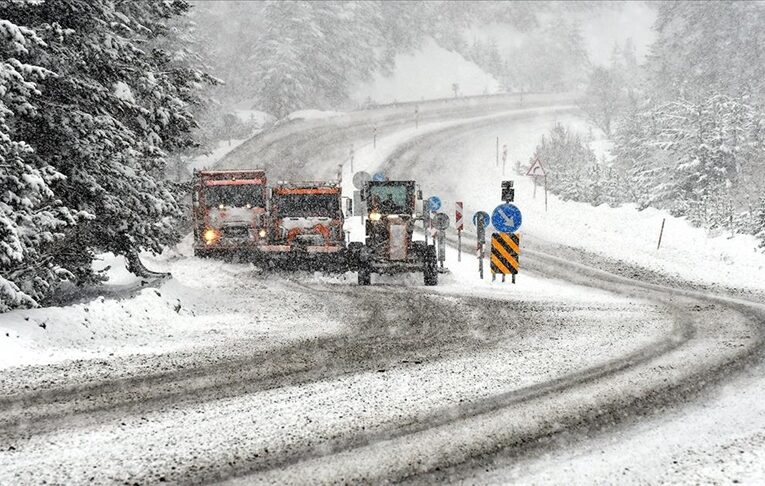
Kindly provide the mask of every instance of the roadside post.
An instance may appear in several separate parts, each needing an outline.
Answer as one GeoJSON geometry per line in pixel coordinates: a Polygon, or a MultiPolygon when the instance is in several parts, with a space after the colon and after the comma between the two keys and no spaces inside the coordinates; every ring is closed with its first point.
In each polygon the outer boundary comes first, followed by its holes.
{"type": "Polygon", "coordinates": [[[484,256],[485,234],[485,228],[488,227],[490,220],[489,214],[483,211],[478,211],[473,216],[472,220],[477,229],[477,237],[476,239],[477,243],[476,248],[479,267],[479,275],[482,280],[484,277],[483,260],[484,256]]]}
{"type": "Polygon", "coordinates": [[[660,246],[662,241],[663,233],[666,221],[666,218],[663,218],[660,231],[657,247],[657,252],[660,248],[660,246]]]}
{"type": "Polygon", "coordinates": [[[371,180],[372,178],[368,172],[360,171],[355,173],[352,179],[353,184],[356,189],[353,193],[353,205],[360,216],[362,225],[364,224],[365,213],[367,212],[366,202],[364,196],[363,198],[361,192],[367,182],[371,180]]]}
{"type": "Polygon", "coordinates": [[[443,271],[445,258],[445,231],[448,229],[450,222],[448,215],[444,213],[436,213],[433,219],[434,223],[434,227],[438,230],[437,234],[438,240],[438,260],[443,271]]]}
{"type": "MultiPolygon", "coordinates": [[[[516,284],[516,275],[519,270],[520,238],[517,232],[522,223],[522,215],[520,209],[506,200],[506,202],[496,207],[492,214],[491,223],[499,231],[492,234],[492,241],[490,266],[493,282],[496,278],[496,274],[501,274],[503,283],[506,275],[512,275],[512,283],[516,284]]],[[[503,198],[513,199],[514,193],[512,186],[512,181],[503,181],[502,186],[503,198]]]]}
{"type": "Polygon", "coordinates": [[[427,247],[428,242],[430,227],[430,199],[423,199],[423,226],[425,238],[425,243],[427,247]]]}
{"type": "MultiPolygon", "coordinates": [[[[431,231],[433,227],[433,222],[431,213],[435,213],[440,209],[441,205],[441,199],[437,196],[432,196],[423,202],[424,216],[426,224],[425,227],[426,241],[426,245],[427,243],[428,235],[431,231]]],[[[433,242],[436,244],[436,240],[434,236],[433,242]]]]}
{"type": "Polygon", "coordinates": [[[375,125],[373,128],[373,148],[376,148],[376,141],[377,129],[375,125]]]}
{"type": "Polygon", "coordinates": [[[353,173],[354,171],[354,165],[353,167],[354,159],[354,148],[353,144],[351,144],[349,152],[350,168],[350,172],[353,173]]]}
{"type": "Polygon", "coordinates": [[[508,151],[506,143],[504,146],[503,144],[502,159],[502,175],[505,176],[506,170],[506,164],[508,155],[508,151]]]}
{"type": "Polygon", "coordinates": [[[414,110],[415,124],[415,128],[418,129],[419,123],[419,107],[417,106],[416,105],[414,110]]]}
{"type": "Polygon", "coordinates": [[[458,262],[461,262],[461,234],[464,228],[463,217],[463,203],[459,201],[455,203],[455,224],[457,232],[458,238],[458,262]]]}
{"type": "Polygon", "coordinates": [[[547,172],[544,168],[540,160],[537,157],[525,175],[533,177],[534,189],[533,198],[535,198],[536,192],[537,181],[537,177],[544,177],[545,203],[545,210],[547,213],[547,172]]]}

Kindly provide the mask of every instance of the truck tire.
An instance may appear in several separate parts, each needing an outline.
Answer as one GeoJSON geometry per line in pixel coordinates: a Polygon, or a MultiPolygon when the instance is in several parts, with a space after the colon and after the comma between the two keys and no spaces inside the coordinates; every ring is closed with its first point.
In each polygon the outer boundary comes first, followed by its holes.
{"type": "Polygon", "coordinates": [[[424,284],[427,286],[433,286],[437,285],[438,281],[437,259],[435,246],[429,245],[425,250],[423,266],[423,270],[424,284]]]}
{"type": "Polygon", "coordinates": [[[364,245],[362,242],[349,242],[347,249],[346,258],[348,267],[350,271],[357,271],[360,265],[360,260],[361,252],[363,251],[364,245]]]}
{"type": "Polygon", "coordinates": [[[371,284],[372,265],[371,261],[372,257],[370,249],[365,245],[358,246],[357,260],[358,284],[362,286],[367,286],[371,284]]]}
{"type": "Polygon", "coordinates": [[[363,286],[367,286],[371,284],[371,270],[368,263],[362,262],[358,268],[358,285],[363,286]]]}

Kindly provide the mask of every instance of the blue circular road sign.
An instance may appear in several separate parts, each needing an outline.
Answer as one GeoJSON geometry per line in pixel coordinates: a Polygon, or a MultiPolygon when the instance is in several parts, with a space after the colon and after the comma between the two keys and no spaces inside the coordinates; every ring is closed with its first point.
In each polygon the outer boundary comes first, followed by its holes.
{"type": "Polygon", "coordinates": [[[479,218],[483,220],[483,227],[486,228],[488,227],[490,222],[490,218],[489,214],[483,211],[477,211],[473,216],[472,220],[473,224],[477,227],[478,226],[479,218]]]}
{"type": "Polygon", "coordinates": [[[378,172],[373,175],[372,180],[378,182],[383,182],[387,180],[387,177],[382,172],[378,172]]]}
{"type": "Polygon", "coordinates": [[[442,203],[441,199],[437,196],[432,196],[428,199],[429,203],[430,211],[434,212],[438,211],[441,207],[442,203]]]}
{"type": "Polygon", "coordinates": [[[499,232],[512,233],[518,230],[522,223],[522,217],[521,212],[518,207],[509,203],[498,205],[494,210],[491,219],[492,224],[499,232]]]}

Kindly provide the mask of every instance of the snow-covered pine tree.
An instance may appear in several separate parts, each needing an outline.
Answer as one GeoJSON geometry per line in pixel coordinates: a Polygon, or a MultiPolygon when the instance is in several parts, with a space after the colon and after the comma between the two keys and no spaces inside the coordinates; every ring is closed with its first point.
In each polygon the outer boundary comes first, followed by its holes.
{"type": "Polygon", "coordinates": [[[35,108],[30,102],[30,98],[38,93],[36,82],[52,74],[46,69],[20,61],[32,48],[44,46],[43,40],[27,27],[2,19],[0,23],[0,130],[0,313],[19,306],[33,306],[66,273],[40,252],[41,247],[52,243],[61,236],[60,232],[63,227],[73,222],[67,210],[59,205],[49,185],[64,177],[46,162],[35,166],[31,147],[19,138],[9,125],[9,120],[20,114],[35,116],[35,108]]]}
{"type": "Polygon", "coordinates": [[[14,111],[11,138],[25,142],[32,150],[26,157],[37,170],[50,166],[65,177],[53,176],[49,182],[54,198],[76,218],[77,225],[66,229],[66,238],[46,246],[44,260],[61,267],[80,282],[95,278],[90,264],[96,250],[129,255],[140,249],[158,251],[179,238],[174,220],[179,214],[178,203],[162,178],[165,153],[193,144],[189,133],[194,124],[190,111],[205,76],[161,47],[161,41],[170,34],[166,22],[188,10],[188,3],[180,0],[157,2],[146,0],[116,3],[108,0],[72,0],[65,2],[5,2],[0,7],[0,17],[13,24],[26,24],[43,41],[18,54],[19,62],[39,66],[53,73],[37,82],[37,91],[28,97],[29,109],[14,111]]]}

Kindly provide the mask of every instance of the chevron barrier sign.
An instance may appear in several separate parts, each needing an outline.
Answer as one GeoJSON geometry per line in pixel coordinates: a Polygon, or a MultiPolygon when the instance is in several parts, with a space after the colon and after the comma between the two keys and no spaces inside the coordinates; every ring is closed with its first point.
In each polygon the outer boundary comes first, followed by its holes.
{"type": "Polygon", "coordinates": [[[493,280],[497,274],[501,274],[504,282],[504,275],[512,275],[512,282],[515,283],[515,275],[519,272],[520,239],[518,234],[514,233],[493,233],[491,240],[491,249],[490,268],[493,280]]]}

